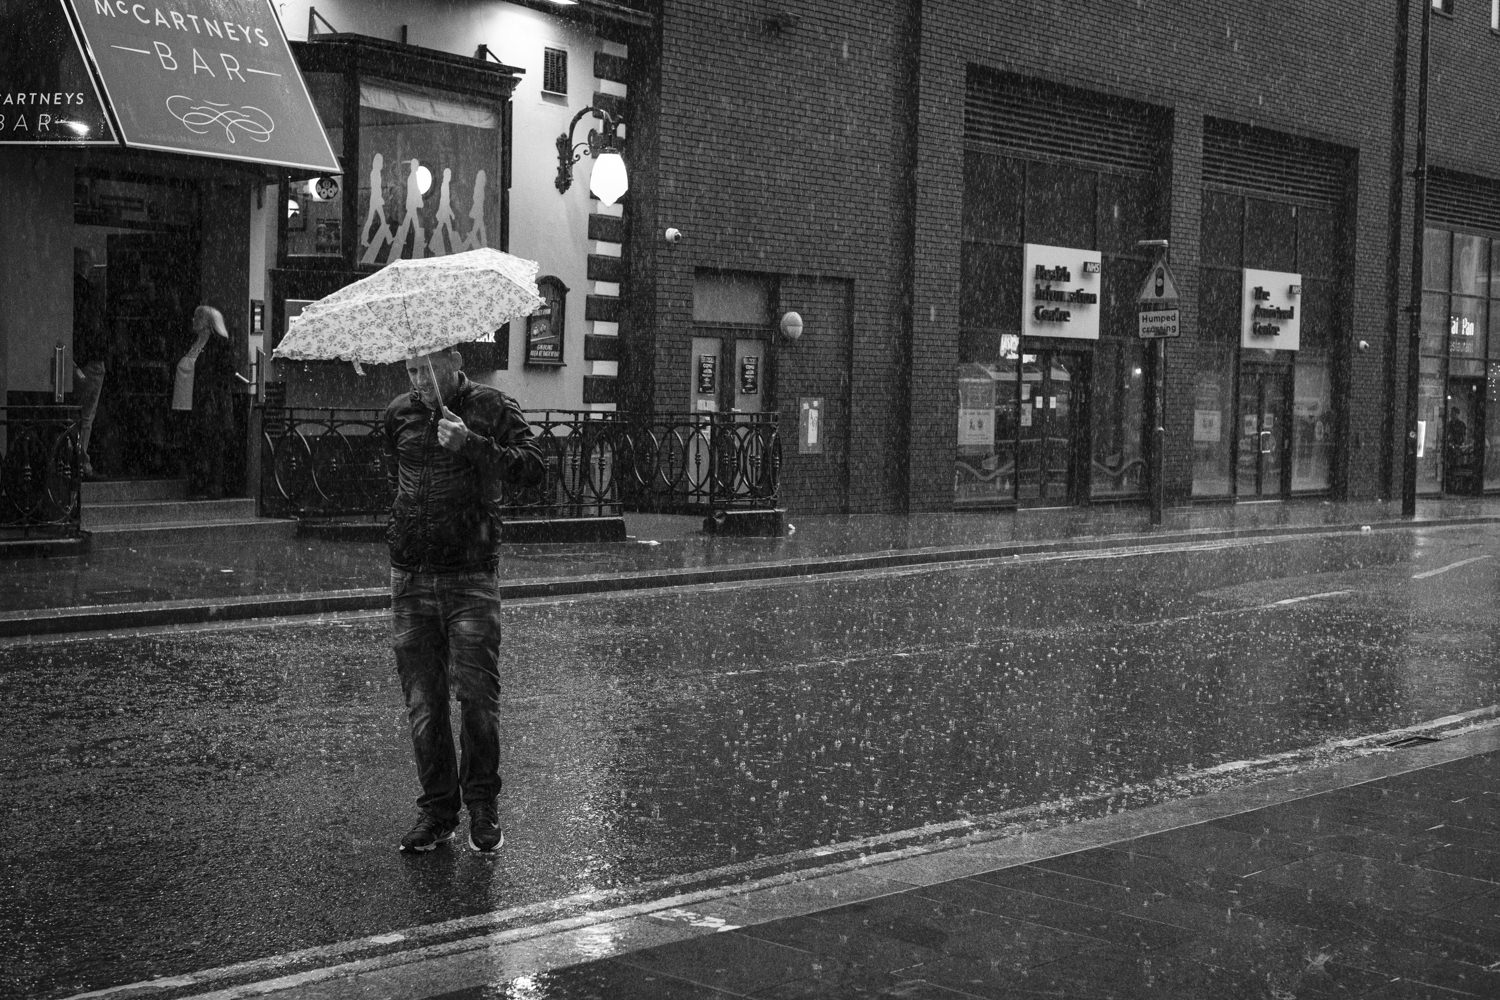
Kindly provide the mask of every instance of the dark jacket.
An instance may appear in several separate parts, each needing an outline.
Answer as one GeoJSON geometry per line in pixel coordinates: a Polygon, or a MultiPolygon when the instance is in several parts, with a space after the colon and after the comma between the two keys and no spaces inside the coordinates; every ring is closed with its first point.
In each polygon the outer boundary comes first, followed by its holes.
{"type": "Polygon", "coordinates": [[[438,442],[436,414],[426,403],[409,392],[397,397],[386,409],[382,425],[387,474],[395,494],[386,529],[392,567],[412,572],[468,572],[494,569],[499,562],[501,482],[523,487],[541,481],[544,472],[540,449],[516,402],[499,390],[461,378],[459,386],[443,402],[464,421],[470,434],[460,452],[449,451],[438,442]]]}

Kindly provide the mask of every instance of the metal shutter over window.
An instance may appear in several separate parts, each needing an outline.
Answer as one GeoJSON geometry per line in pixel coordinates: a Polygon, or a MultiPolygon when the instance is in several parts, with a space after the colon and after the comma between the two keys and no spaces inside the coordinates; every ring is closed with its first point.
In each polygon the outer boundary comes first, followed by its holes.
{"type": "Polygon", "coordinates": [[[1346,157],[1337,147],[1268,130],[1209,120],[1206,124],[1204,138],[1203,179],[1205,184],[1229,189],[1245,194],[1265,196],[1281,200],[1295,200],[1326,208],[1336,208],[1346,187],[1346,157]]]}
{"type": "Polygon", "coordinates": [[[1056,159],[1118,171],[1144,172],[1156,167],[1161,155],[1162,113],[1144,105],[1024,78],[971,67],[966,89],[965,146],[1031,159],[1056,159]]]}
{"type": "Polygon", "coordinates": [[[1428,174],[1425,208],[1427,223],[1449,228],[1478,230],[1500,234],[1500,182],[1471,176],[1432,169],[1428,174]]]}

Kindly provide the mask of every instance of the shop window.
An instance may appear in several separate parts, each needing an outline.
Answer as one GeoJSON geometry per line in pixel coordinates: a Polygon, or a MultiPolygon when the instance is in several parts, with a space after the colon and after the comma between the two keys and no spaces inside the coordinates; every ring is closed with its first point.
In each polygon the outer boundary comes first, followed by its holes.
{"type": "Polygon", "coordinates": [[[1486,490],[1500,490],[1500,364],[1490,363],[1488,367],[1485,396],[1485,412],[1486,416],[1484,434],[1486,456],[1483,485],[1486,490]],[[1489,460],[1491,456],[1497,456],[1496,460],[1489,460]]]}
{"type": "Polygon", "coordinates": [[[1451,290],[1457,295],[1488,295],[1489,267],[1489,240],[1481,236],[1455,232],[1453,236],[1451,290]]]}
{"type": "Polygon", "coordinates": [[[1100,499],[1142,495],[1146,483],[1143,438],[1146,381],[1144,375],[1145,343],[1137,340],[1101,341],[1096,350],[1092,376],[1093,389],[1094,425],[1092,467],[1090,480],[1092,497],[1100,499]]]}
{"type": "Polygon", "coordinates": [[[1201,273],[1199,306],[1200,318],[1200,338],[1226,343],[1236,343],[1240,337],[1242,278],[1240,271],[1205,267],[1201,273]]]}
{"type": "Polygon", "coordinates": [[[433,92],[371,79],[360,85],[360,162],[358,194],[356,256],[361,265],[378,266],[396,259],[437,256],[491,245],[491,231],[500,238],[497,167],[500,161],[500,116],[492,105],[467,102],[433,92]]]}
{"type": "Polygon", "coordinates": [[[1193,467],[1192,492],[1194,497],[1225,497],[1231,495],[1231,430],[1233,426],[1235,349],[1232,341],[1200,345],[1199,368],[1196,374],[1193,395],[1193,467]]]}
{"type": "Polygon", "coordinates": [[[1436,359],[1425,359],[1418,380],[1416,490],[1423,493],[1436,493],[1441,491],[1441,439],[1445,380],[1436,359]]]}
{"type": "Polygon", "coordinates": [[[1476,297],[1454,295],[1451,301],[1448,325],[1448,354],[1451,359],[1481,358],[1486,356],[1487,326],[1487,302],[1476,297]]]}
{"type": "Polygon", "coordinates": [[[1292,487],[1293,491],[1324,490],[1330,487],[1333,430],[1332,391],[1329,362],[1326,357],[1303,350],[1298,352],[1295,364],[1292,437],[1292,487]]]}

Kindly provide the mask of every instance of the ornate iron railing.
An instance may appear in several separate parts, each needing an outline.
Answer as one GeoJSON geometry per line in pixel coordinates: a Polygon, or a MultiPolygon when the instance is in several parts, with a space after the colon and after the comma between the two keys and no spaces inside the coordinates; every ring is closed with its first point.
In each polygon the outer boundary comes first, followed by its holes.
{"type": "MultiPolygon", "coordinates": [[[[739,508],[775,508],[778,497],[780,449],[776,414],[655,414],[642,420],[622,413],[566,410],[525,411],[543,452],[546,474],[540,486],[518,489],[506,488],[501,498],[506,519],[511,521],[613,517],[628,509],[689,513],[739,508]]],[[[379,432],[380,410],[262,408],[261,511],[269,516],[321,519],[383,514],[390,506],[390,491],[379,432]]]]}
{"type": "Polygon", "coordinates": [[[81,471],[78,453],[78,407],[53,405],[0,407],[0,537],[78,537],[81,533],[80,491],[81,471]]]}

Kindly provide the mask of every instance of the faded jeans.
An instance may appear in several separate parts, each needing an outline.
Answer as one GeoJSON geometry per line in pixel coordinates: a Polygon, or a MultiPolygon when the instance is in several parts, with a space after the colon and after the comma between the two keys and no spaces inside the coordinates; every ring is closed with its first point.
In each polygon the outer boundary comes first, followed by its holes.
{"type": "Polygon", "coordinates": [[[457,573],[412,573],[392,568],[391,580],[396,668],[402,685],[421,793],[416,804],[424,813],[446,822],[456,821],[461,805],[493,804],[502,786],[499,770],[499,650],[501,637],[499,581],[495,572],[457,573]],[[450,719],[450,695],[459,702],[459,735],[457,756],[450,719]]]}

